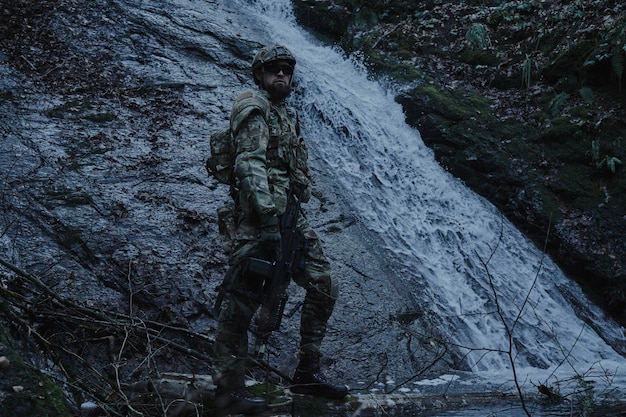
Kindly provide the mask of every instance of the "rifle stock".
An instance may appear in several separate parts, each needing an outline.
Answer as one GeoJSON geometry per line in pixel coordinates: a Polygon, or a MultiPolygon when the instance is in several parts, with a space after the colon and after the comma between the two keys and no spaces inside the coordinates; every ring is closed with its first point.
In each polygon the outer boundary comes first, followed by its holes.
{"type": "Polygon", "coordinates": [[[300,266],[305,243],[302,235],[297,229],[297,223],[304,186],[296,183],[292,183],[289,190],[286,210],[281,219],[281,258],[272,262],[257,258],[248,258],[248,270],[265,278],[264,282],[261,307],[257,320],[254,354],[257,358],[261,358],[265,354],[267,341],[271,333],[279,329],[282,320],[284,309],[288,299],[287,290],[295,269],[300,266]]]}

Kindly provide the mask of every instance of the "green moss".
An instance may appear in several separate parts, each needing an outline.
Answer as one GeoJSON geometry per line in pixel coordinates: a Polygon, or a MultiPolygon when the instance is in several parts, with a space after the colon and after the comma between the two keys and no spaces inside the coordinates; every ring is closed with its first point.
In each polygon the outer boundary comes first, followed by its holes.
{"type": "Polygon", "coordinates": [[[45,414],[39,414],[42,416],[69,416],[63,393],[59,386],[54,383],[47,378],[42,378],[39,384],[38,394],[34,401],[34,408],[36,409],[45,410],[45,414]]]}
{"type": "Polygon", "coordinates": [[[375,74],[388,76],[390,79],[401,82],[410,82],[423,77],[423,74],[416,68],[412,65],[404,62],[406,55],[411,53],[404,50],[383,54],[373,50],[371,50],[367,58],[366,65],[375,74]]]}
{"type": "Polygon", "coordinates": [[[260,397],[265,398],[268,403],[272,405],[276,405],[283,404],[290,401],[290,400],[285,394],[284,390],[280,388],[275,385],[267,383],[260,383],[247,387],[249,391],[256,396],[260,397]]]}
{"type": "Polygon", "coordinates": [[[536,189],[541,205],[544,217],[551,220],[551,222],[556,223],[560,221],[562,217],[562,214],[559,208],[558,203],[553,194],[548,191],[545,187],[539,185],[536,189]]]}
{"type": "MultiPolygon", "coordinates": [[[[433,102],[431,107],[444,118],[455,121],[470,120],[482,121],[486,123],[494,122],[496,119],[491,110],[487,99],[467,89],[447,90],[440,88],[433,84],[426,84],[415,88],[414,95],[422,95],[427,97],[433,102]]],[[[480,122],[476,125],[482,125],[480,122]]]]}
{"type": "Polygon", "coordinates": [[[402,81],[411,81],[416,79],[420,79],[423,75],[420,71],[415,68],[414,66],[406,64],[400,64],[395,66],[389,73],[389,75],[393,80],[402,81]]]}
{"type": "Polygon", "coordinates": [[[605,201],[606,196],[603,190],[595,183],[593,173],[591,167],[581,166],[565,166],[559,171],[558,179],[551,184],[550,188],[582,210],[592,210],[596,208],[605,201]]]}
{"type": "Polygon", "coordinates": [[[10,362],[9,366],[0,370],[0,404],[0,417],[28,416],[33,417],[60,417],[71,416],[65,402],[64,395],[60,387],[48,377],[32,367],[14,348],[10,337],[0,326],[0,356],[6,356],[10,362]]]}
{"type": "Polygon", "coordinates": [[[460,57],[460,61],[473,65],[496,66],[500,63],[500,59],[496,55],[491,52],[484,50],[470,50],[462,53],[460,57]]]}
{"type": "Polygon", "coordinates": [[[569,117],[557,117],[552,120],[552,125],[541,131],[540,138],[543,142],[553,142],[562,143],[570,141],[575,138],[580,136],[580,127],[573,123],[569,117]]]}
{"type": "Polygon", "coordinates": [[[572,107],[569,111],[570,115],[574,118],[585,119],[591,119],[592,117],[591,112],[593,108],[585,105],[580,106],[572,107]]]}
{"type": "Polygon", "coordinates": [[[550,74],[554,71],[561,71],[564,73],[570,72],[574,68],[580,68],[585,61],[595,49],[598,42],[597,40],[589,39],[581,39],[555,58],[548,72],[550,74]]]}
{"type": "MultiPolygon", "coordinates": [[[[0,417],[11,417],[23,415],[27,415],[30,417],[62,417],[71,415],[65,403],[62,392],[59,387],[52,383],[50,380],[34,371],[22,370],[13,380],[20,385],[7,386],[3,387],[4,391],[9,393],[3,399],[0,413],[0,417]],[[17,389],[23,389],[17,393],[17,389]]],[[[12,360],[12,366],[16,366],[12,360]]]]}

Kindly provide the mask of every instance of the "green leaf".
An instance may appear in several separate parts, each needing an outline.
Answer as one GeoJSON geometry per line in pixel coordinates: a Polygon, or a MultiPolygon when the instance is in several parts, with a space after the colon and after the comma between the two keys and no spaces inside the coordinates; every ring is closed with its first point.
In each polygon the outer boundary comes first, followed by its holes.
{"type": "Polygon", "coordinates": [[[620,164],[622,163],[621,160],[616,157],[609,157],[611,158],[607,158],[607,166],[611,172],[612,173],[614,174],[616,171],[616,164],[620,164]]]}
{"type": "Polygon", "coordinates": [[[581,97],[586,103],[590,105],[592,104],[594,100],[594,96],[595,96],[592,89],[588,87],[583,87],[578,90],[581,97]]]}

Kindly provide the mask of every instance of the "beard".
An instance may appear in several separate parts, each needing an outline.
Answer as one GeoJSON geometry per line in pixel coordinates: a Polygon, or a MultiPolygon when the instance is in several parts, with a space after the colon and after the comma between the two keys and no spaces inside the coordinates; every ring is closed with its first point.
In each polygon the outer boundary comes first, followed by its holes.
{"type": "Polygon", "coordinates": [[[289,82],[281,83],[276,81],[272,83],[263,83],[262,88],[268,92],[272,101],[281,101],[288,97],[291,91],[291,83],[289,82]]]}

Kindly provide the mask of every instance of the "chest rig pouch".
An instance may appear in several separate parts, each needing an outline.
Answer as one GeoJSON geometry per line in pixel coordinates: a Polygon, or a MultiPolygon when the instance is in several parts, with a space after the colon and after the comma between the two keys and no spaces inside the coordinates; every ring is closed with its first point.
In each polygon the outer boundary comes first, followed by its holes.
{"type": "Polygon", "coordinates": [[[292,173],[297,167],[297,156],[296,149],[298,142],[299,128],[296,115],[292,112],[284,105],[272,105],[269,117],[268,124],[270,134],[266,157],[267,163],[269,167],[280,167],[292,173]]]}

